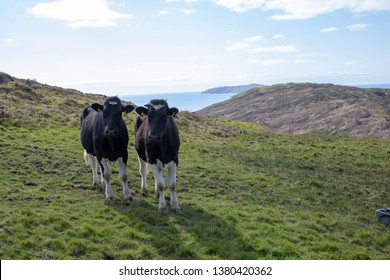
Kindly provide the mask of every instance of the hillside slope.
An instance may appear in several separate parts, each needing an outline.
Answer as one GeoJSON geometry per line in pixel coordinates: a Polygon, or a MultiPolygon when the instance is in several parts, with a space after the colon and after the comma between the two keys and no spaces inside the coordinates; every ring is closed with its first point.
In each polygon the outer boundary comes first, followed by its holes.
{"type": "MultiPolygon", "coordinates": [[[[390,195],[390,141],[379,139],[367,139],[306,135],[295,136],[265,133],[255,124],[212,119],[181,111],[175,119],[178,125],[181,141],[177,179],[177,190],[181,211],[177,216],[170,211],[164,215],[157,212],[158,204],[155,195],[143,196],[140,191],[141,181],[137,157],[134,147],[134,123],[137,115],[133,112],[124,116],[129,132],[128,184],[134,198],[133,202],[124,201],[118,173],[118,165],[112,165],[112,186],[115,197],[114,201],[106,201],[100,189],[91,189],[92,179],[90,167],[84,165],[82,148],[80,142],[79,114],[84,106],[104,99],[104,97],[41,84],[34,81],[5,77],[0,84],[1,115],[0,120],[0,179],[0,260],[15,259],[218,259],[390,259],[390,229],[379,223],[375,215],[375,209],[389,207],[390,195]]],[[[148,178],[150,194],[155,189],[151,171],[148,178]]],[[[168,190],[166,197],[168,207],[170,202],[168,190]]]]}
{"type": "Polygon", "coordinates": [[[229,86],[218,87],[212,88],[202,92],[203,93],[211,94],[212,93],[218,94],[219,93],[241,93],[250,90],[250,89],[264,87],[264,85],[258,84],[251,84],[247,85],[229,86]]]}
{"type": "Polygon", "coordinates": [[[278,133],[299,134],[318,134],[384,138],[390,140],[390,90],[384,89],[365,89],[327,84],[299,83],[301,84],[289,83],[256,89],[252,89],[245,93],[238,95],[227,101],[207,107],[197,112],[199,115],[241,121],[247,121],[263,125],[278,133]]]}
{"type": "Polygon", "coordinates": [[[26,79],[19,79],[11,76],[5,73],[0,72],[0,96],[1,100],[0,109],[0,124],[6,124],[21,127],[39,127],[43,128],[49,125],[79,125],[80,111],[86,106],[91,104],[91,102],[100,102],[104,100],[104,96],[92,94],[85,94],[73,89],[65,89],[60,87],[52,86],[40,83],[34,80],[26,79]]]}

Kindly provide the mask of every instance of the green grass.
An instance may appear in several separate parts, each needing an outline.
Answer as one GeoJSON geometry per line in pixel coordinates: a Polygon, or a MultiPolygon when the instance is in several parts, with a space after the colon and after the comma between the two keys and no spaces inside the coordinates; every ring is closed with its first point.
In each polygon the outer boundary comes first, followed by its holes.
{"type": "MultiPolygon", "coordinates": [[[[130,133],[128,180],[134,199],[133,203],[124,201],[118,174],[118,166],[114,164],[112,183],[115,197],[114,201],[106,201],[100,190],[91,189],[92,177],[90,168],[83,164],[76,110],[81,111],[81,103],[67,113],[53,110],[44,118],[34,108],[28,117],[14,116],[3,118],[0,127],[1,186],[0,191],[0,259],[390,259],[390,230],[376,221],[375,209],[389,207],[390,197],[390,142],[385,140],[332,137],[311,135],[291,136],[266,133],[253,124],[207,119],[188,113],[180,113],[177,120],[182,141],[178,172],[178,196],[181,212],[176,215],[171,212],[160,214],[155,196],[143,197],[140,190],[141,181],[134,147],[133,124],[136,117],[133,113],[125,117],[130,133]]],[[[154,183],[149,173],[149,192],[153,193],[154,183]]],[[[169,190],[166,195],[169,207],[169,190]]],[[[11,101],[7,106],[14,106],[11,101]]]]}
{"type": "MultiPolygon", "coordinates": [[[[314,136],[288,136],[265,134],[258,132],[239,133],[243,124],[237,124],[237,133],[229,137],[208,135],[201,132],[194,137],[196,127],[185,127],[181,130],[183,142],[178,173],[178,196],[182,211],[177,216],[170,213],[162,215],[157,212],[157,202],[153,194],[145,198],[140,194],[140,179],[135,152],[130,145],[129,185],[134,195],[134,203],[123,201],[116,165],[114,169],[113,187],[116,198],[113,202],[104,200],[104,195],[97,190],[90,190],[91,180],[90,168],[83,165],[77,127],[73,126],[30,130],[14,127],[2,127],[1,148],[2,167],[1,171],[2,185],[0,192],[0,234],[2,259],[33,259],[42,257],[50,259],[389,259],[390,231],[375,220],[374,210],[389,205],[390,167],[389,162],[390,146],[388,141],[314,136]]],[[[218,132],[217,125],[227,130],[231,127],[215,122],[214,133],[218,132]]],[[[178,120],[179,124],[186,120],[186,116],[178,120]]],[[[149,175],[150,188],[154,184],[149,175]]]]}

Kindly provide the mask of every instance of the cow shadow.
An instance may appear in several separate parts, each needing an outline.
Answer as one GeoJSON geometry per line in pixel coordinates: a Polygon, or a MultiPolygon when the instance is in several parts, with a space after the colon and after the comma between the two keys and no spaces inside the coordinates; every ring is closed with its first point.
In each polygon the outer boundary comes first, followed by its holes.
{"type": "MultiPolygon", "coordinates": [[[[181,204],[181,211],[177,214],[173,214],[170,208],[168,213],[161,214],[157,211],[158,205],[158,201],[153,197],[144,197],[136,196],[132,203],[117,201],[107,203],[110,207],[127,218],[130,227],[134,226],[138,230],[142,231],[141,235],[149,236],[143,242],[147,242],[152,252],[145,250],[145,254],[138,258],[145,259],[188,259],[192,260],[205,259],[259,259],[258,252],[246,242],[242,235],[234,224],[203,209],[197,205],[189,202],[181,204]]],[[[168,205],[170,197],[166,197],[168,205]]]]}

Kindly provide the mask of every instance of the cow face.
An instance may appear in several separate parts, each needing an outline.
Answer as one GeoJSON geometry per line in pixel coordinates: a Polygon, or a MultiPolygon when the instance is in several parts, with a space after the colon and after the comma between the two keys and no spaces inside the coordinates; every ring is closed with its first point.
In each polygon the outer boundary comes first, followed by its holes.
{"type": "Polygon", "coordinates": [[[155,143],[159,143],[162,139],[163,136],[166,132],[168,128],[169,122],[168,123],[169,118],[174,116],[180,111],[174,107],[170,108],[165,100],[151,100],[149,104],[145,105],[145,107],[137,107],[136,111],[139,115],[143,116],[147,115],[148,123],[148,133],[147,131],[148,142],[155,143]]]}
{"type": "Polygon", "coordinates": [[[122,117],[122,113],[129,113],[135,109],[132,105],[123,106],[120,99],[117,97],[109,97],[103,105],[96,103],[91,105],[91,109],[92,108],[97,111],[102,111],[103,116],[104,134],[109,137],[113,137],[120,136],[121,130],[122,117]]]}

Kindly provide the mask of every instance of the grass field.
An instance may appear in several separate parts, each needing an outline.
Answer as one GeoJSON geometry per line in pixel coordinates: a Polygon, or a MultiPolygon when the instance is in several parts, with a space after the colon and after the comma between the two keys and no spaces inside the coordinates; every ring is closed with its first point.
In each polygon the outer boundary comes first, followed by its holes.
{"type": "MultiPolygon", "coordinates": [[[[310,135],[292,136],[266,133],[254,124],[206,119],[187,112],[179,113],[177,120],[182,141],[179,158],[178,179],[178,196],[181,212],[175,215],[169,210],[167,214],[157,212],[158,202],[153,194],[143,198],[140,190],[141,181],[134,147],[133,124],[136,116],[133,112],[125,118],[130,134],[128,175],[130,188],[134,198],[133,202],[124,202],[118,174],[118,166],[114,164],[112,184],[115,199],[107,202],[100,191],[91,189],[92,177],[89,166],[84,166],[82,159],[83,153],[79,139],[78,114],[82,104],[93,99],[84,95],[71,110],[67,100],[55,99],[45,114],[40,102],[20,106],[18,114],[11,110],[17,106],[7,94],[3,96],[10,113],[4,113],[0,127],[1,186],[0,191],[0,259],[7,259],[390,259],[390,229],[377,222],[375,209],[390,207],[390,142],[386,140],[347,138],[310,135]]],[[[149,192],[153,193],[154,184],[149,173],[149,192]]],[[[166,194],[169,208],[169,190],[166,194]]]]}

